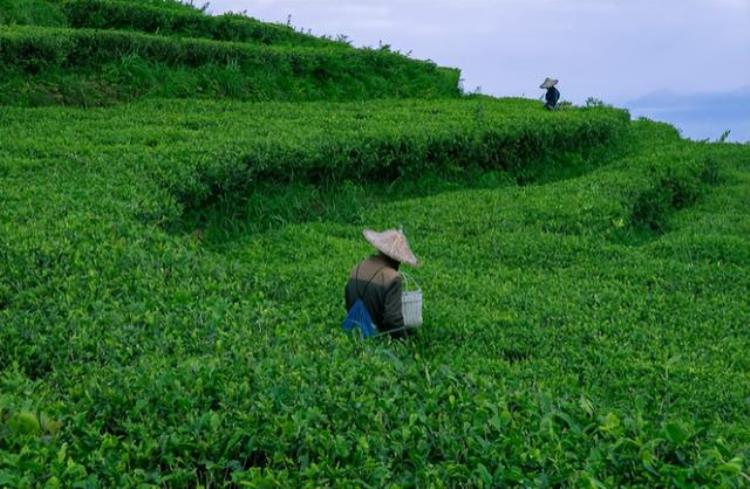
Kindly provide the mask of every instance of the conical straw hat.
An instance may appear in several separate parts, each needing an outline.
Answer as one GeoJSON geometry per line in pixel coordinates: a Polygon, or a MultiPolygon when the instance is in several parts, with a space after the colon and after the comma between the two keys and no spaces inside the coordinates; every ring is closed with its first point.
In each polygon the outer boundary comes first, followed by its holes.
{"type": "Polygon", "coordinates": [[[548,77],[547,77],[544,82],[540,86],[540,88],[545,89],[555,86],[555,85],[560,81],[556,79],[552,79],[548,77]]]}
{"type": "Polygon", "coordinates": [[[411,250],[406,237],[402,231],[393,229],[384,231],[379,233],[368,229],[363,231],[364,238],[378,250],[396,261],[416,267],[418,264],[418,259],[411,250]]]}

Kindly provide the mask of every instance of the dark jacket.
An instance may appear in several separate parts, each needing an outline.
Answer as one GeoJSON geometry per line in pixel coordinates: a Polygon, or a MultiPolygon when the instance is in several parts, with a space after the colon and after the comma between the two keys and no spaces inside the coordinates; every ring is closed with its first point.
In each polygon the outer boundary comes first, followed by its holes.
{"type": "MultiPolygon", "coordinates": [[[[362,299],[370,314],[375,325],[381,333],[400,329],[404,327],[402,312],[402,286],[401,277],[397,269],[398,263],[381,254],[368,258],[353,268],[349,281],[345,288],[345,304],[348,312],[357,299],[362,299]]],[[[404,336],[404,332],[400,331],[391,334],[395,337],[404,336]]]]}
{"type": "Polygon", "coordinates": [[[548,87],[546,95],[546,100],[547,106],[551,107],[555,107],[559,100],[560,96],[560,92],[554,87],[548,87]]]}

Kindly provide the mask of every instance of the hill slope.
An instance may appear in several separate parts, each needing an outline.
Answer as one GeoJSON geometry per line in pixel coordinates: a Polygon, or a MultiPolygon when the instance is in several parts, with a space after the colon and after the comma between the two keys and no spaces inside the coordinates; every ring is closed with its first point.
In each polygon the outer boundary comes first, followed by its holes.
{"type": "Polygon", "coordinates": [[[381,98],[421,98],[454,97],[459,94],[459,72],[382,49],[354,49],[345,44],[301,34],[287,27],[268,24],[238,15],[213,17],[196,10],[128,1],[67,0],[49,4],[49,10],[38,0],[32,8],[23,7],[11,0],[3,0],[8,4],[0,7],[0,103],[26,106],[55,105],[104,105],[146,97],[216,97],[258,101],[273,100],[301,101],[308,100],[343,100],[381,98]]]}
{"type": "Polygon", "coordinates": [[[386,52],[361,50],[235,17],[214,19],[173,1],[0,0],[0,109],[0,462],[0,487],[745,487],[750,479],[750,375],[748,319],[750,312],[750,146],[685,142],[670,125],[631,120],[627,112],[608,107],[545,109],[533,100],[458,97],[457,73],[386,52]],[[410,342],[360,341],[341,332],[344,281],[353,264],[371,252],[360,231],[403,225],[424,267],[411,271],[425,292],[425,323],[410,342]],[[54,107],[123,103],[110,108],[54,107]]]}
{"type": "MultiPolygon", "coordinates": [[[[535,145],[579,120],[592,134],[621,118],[607,109],[551,114],[533,103],[478,100],[452,102],[452,116],[439,123],[445,103],[315,106],[239,106],[190,102],[111,109],[5,109],[0,173],[1,209],[0,350],[3,436],[0,440],[0,474],[8,485],[97,481],[104,486],[225,484],[318,485],[331,481],[364,481],[373,485],[581,484],[593,480],[608,486],[741,483],[750,438],[744,401],[747,388],[748,247],[750,154],[745,146],[686,144],[669,128],[645,122],[601,140],[598,152],[571,146],[560,155],[538,150],[536,168],[518,185],[516,164],[535,166],[511,152],[476,168],[454,153],[468,171],[424,164],[432,151],[400,150],[398,159],[415,170],[392,182],[369,178],[356,167],[339,166],[322,187],[308,174],[229,187],[187,215],[179,197],[196,169],[189,161],[253,162],[269,168],[252,154],[313,154],[350,139],[374,162],[388,162],[392,148],[409,148],[419,133],[403,133],[420,110],[435,119],[425,135],[453,134],[460,146],[434,140],[437,153],[465,147],[480,159],[504,147],[449,123],[456,115],[484,113],[490,129],[505,119],[509,148],[535,145]],[[382,226],[404,223],[425,266],[417,275],[427,294],[426,323],[417,339],[405,344],[352,342],[340,333],[342,280],[351,264],[368,251],[359,236],[361,226],[382,226]],[[228,144],[223,135],[251,112],[268,124],[268,133],[228,144]],[[363,116],[372,117],[349,136],[330,130],[363,116]],[[279,127],[302,137],[293,144],[269,137],[279,127]],[[388,135],[390,145],[374,145],[370,133],[388,135]],[[318,113],[331,122],[310,124],[306,114],[318,113]],[[327,134],[305,138],[308,125],[327,134]]],[[[227,182],[244,175],[218,166],[199,174],[227,182]]]]}
{"type": "Polygon", "coordinates": [[[217,16],[210,16],[197,9],[175,7],[174,3],[141,3],[125,0],[64,0],[61,4],[61,9],[71,27],[105,29],[130,30],[153,34],[194,38],[205,38],[213,40],[313,47],[338,47],[350,49],[347,44],[300,33],[287,26],[265,23],[242,15],[228,14],[217,16]]]}

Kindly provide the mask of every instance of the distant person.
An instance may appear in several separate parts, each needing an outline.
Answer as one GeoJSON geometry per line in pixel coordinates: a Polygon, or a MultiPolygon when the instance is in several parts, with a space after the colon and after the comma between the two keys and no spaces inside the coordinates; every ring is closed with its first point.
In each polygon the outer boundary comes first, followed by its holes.
{"type": "Polygon", "coordinates": [[[417,267],[418,260],[411,250],[404,234],[399,230],[388,230],[381,233],[366,229],[363,233],[366,240],[377,249],[378,253],[366,259],[353,268],[348,282],[345,288],[345,306],[351,317],[353,307],[362,305],[357,303],[360,299],[366,308],[378,333],[389,333],[394,338],[406,338],[410,333],[405,326],[402,311],[402,280],[398,269],[402,263],[417,267]]]}
{"type": "Polygon", "coordinates": [[[559,80],[548,78],[540,86],[541,89],[546,89],[546,95],[544,95],[546,101],[545,108],[548,110],[554,110],[556,107],[560,98],[560,93],[556,86],[559,80]]]}

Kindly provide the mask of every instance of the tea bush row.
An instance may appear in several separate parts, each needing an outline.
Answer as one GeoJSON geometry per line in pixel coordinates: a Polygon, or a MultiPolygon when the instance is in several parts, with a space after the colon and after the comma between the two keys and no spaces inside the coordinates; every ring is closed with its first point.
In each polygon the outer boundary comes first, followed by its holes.
{"type": "Polygon", "coordinates": [[[159,5],[141,3],[122,0],[65,0],[60,4],[70,26],[76,28],[85,28],[131,30],[160,35],[211,39],[221,41],[246,42],[264,44],[278,44],[314,47],[337,47],[348,48],[346,44],[299,33],[289,27],[275,24],[266,23],[237,14],[228,14],[217,16],[210,16],[198,10],[176,9],[159,5]]]}
{"type": "Polygon", "coordinates": [[[20,105],[47,105],[77,102],[82,105],[122,101],[146,95],[168,97],[209,97],[220,96],[253,100],[300,100],[323,99],[342,100],[387,97],[454,97],[458,95],[458,71],[440,68],[432,63],[412,60],[397,54],[380,50],[345,50],[334,48],[279,47],[192,39],[177,39],[129,32],[21,27],[0,29],[0,70],[3,74],[2,102],[20,105]]]}
{"type": "MultiPolygon", "coordinates": [[[[304,183],[415,180],[425,173],[459,173],[472,169],[502,171],[521,179],[535,166],[572,152],[584,154],[613,151],[626,135],[629,117],[625,111],[606,109],[576,109],[549,115],[533,102],[518,100],[497,101],[477,99],[449,101],[400,101],[307,105],[273,104],[234,106],[234,111],[213,122],[227,129],[227,136],[211,142],[217,151],[205,151],[180,142],[154,148],[171,164],[159,165],[159,177],[184,206],[195,208],[218,197],[241,193],[261,182],[304,183]]],[[[184,114],[191,119],[206,120],[200,111],[187,115],[196,105],[187,105],[184,114]]],[[[173,127],[186,121],[161,119],[160,124],[173,127]]],[[[222,105],[204,105],[211,112],[222,105]]]]}
{"type": "Polygon", "coordinates": [[[51,3],[46,0],[0,0],[0,28],[6,25],[30,25],[56,27],[63,27],[67,25],[67,20],[59,5],[51,3]]]}
{"type": "MultiPolygon", "coordinates": [[[[243,64],[282,62],[286,58],[296,71],[304,71],[305,58],[335,60],[342,65],[330,66],[330,72],[340,70],[347,71],[343,65],[343,58],[354,63],[353,69],[363,69],[362,62],[385,68],[400,64],[438,72],[434,63],[411,60],[397,54],[381,50],[366,49],[341,51],[334,49],[316,49],[300,47],[261,47],[238,43],[229,43],[195,39],[177,39],[136,33],[85,29],[59,29],[26,27],[3,28],[0,58],[3,68],[20,67],[31,74],[55,67],[87,67],[125,56],[139,56],[153,61],[176,65],[197,66],[210,63],[221,64],[234,63],[243,64]]],[[[324,71],[326,66],[322,65],[317,68],[324,71]]]]}
{"type": "MultiPolygon", "coordinates": [[[[534,162],[549,162],[557,155],[614,151],[627,135],[629,117],[626,111],[602,108],[564,110],[551,115],[531,100],[419,100],[336,103],[245,103],[210,101],[150,101],[119,108],[80,111],[75,109],[48,112],[46,119],[54,132],[66,117],[81,118],[78,127],[85,128],[82,149],[85,153],[136,158],[186,207],[198,207],[221,195],[240,193],[262,182],[321,182],[415,180],[425,173],[459,174],[472,168],[507,172],[521,177],[534,162]]],[[[22,116],[22,108],[8,109],[6,134],[12,134],[14,125],[9,121],[22,116]]],[[[9,138],[7,144],[24,146],[23,138],[9,138]]],[[[77,138],[72,132],[65,137],[77,138]]]]}

